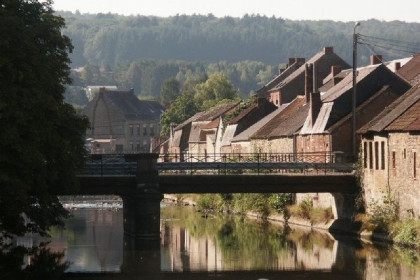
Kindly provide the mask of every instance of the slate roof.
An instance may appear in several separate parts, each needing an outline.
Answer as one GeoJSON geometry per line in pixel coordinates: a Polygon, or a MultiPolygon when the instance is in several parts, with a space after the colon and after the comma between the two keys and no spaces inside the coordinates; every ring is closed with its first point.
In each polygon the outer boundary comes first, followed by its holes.
{"type": "Polygon", "coordinates": [[[285,109],[290,104],[288,103],[284,104],[283,104],[277,109],[248,128],[234,137],[231,141],[232,142],[248,141],[252,135],[256,132],[274,117],[285,109]]]}
{"type": "Polygon", "coordinates": [[[412,88],[405,93],[388,106],[379,114],[375,118],[358,130],[359,135],[369,132],[376,132],[396,130],[411,130],[409,129],[417,130],[420,116],[420,85],[412,88]]]}
{"type": "MultiPolygon", "coordinates": [[[[350,68],[350,65],[338,56],[337,54],[333,53],[326,54],[324,49],[313,56],[313,57],[308,60],[306,64],[312,64],[317,63],[317,67],[318,71],[323,67],[319,64],[321,63],[325,65],[328,65],[334,62],[333,64],[338,64],[342,65],[342,68],[350,68]]],[[[288,76],[279,84],[274,88],[271,90],[277,90],[283,87],[283,86],[296,78],[301,75],[304,75],[305,71],[305,64],[301,66],[298,69],[288,76]]],[[[318,72],[320,75],[322,74],[318,72]]]]}
{"type": "Polygon", "coordinates": [[[408,81],[409,81],[412,86],[419,84],[420,84],[420,53],[417,53],[414,57],[398,70],[397,73],[407,80],[408,81]]]}
{"type": "Polygon", "coordinates": [[[282,72],[257,91],[258,93],[270,90],[275,87],[281,82],[284,80],[301,66],[303,63],[297,60],[295,60],[295,62],[291,65],[290,65],[282,72]]]}
{"type": "MultiPolygon", "coordinates": [[[[343,118],[351,112],[351,98],[353,90],[353,82],[352,71],[346,73],[344,79],[321,95],[321,101],[323,102],[314,125],[311,127],[307,120],[299,134],[316,134],[325,133],[327,129],[343,118]]],[[[408,83],[392,72],[382,64],[377,64],[357,69],[358,73],[357,78],[357,88],[356,107],[358,107],[382,89],[385,85],[389,85],[395,95],[400,95],[410,88],[408,83]]]]}
{"type": "Polygon", "coordinates": [[[103,93],[105,98],[109,99],[124,115],[126,119],[130,120],[143,119],[159,119],[161,114],[164,112],[164,107],[155,101],[149,101],[139,100],[134,94],[133,90],[125,91],[121,91],[105,90],[103,93]]]}
{"type": "MultiPolygon", "coordinates": [[[[323,94],[322,93],[321,100],[324,102],[331,102],[333,101],[345,93],[349,90],[352,89],[353,85],[352,86],[353,78],[352,71],[344,71],[346,72],[342,72],[345,77],[336,85],[328,90],[323,94]]],[[[382,65],[380,64],[375,64],[377,65],[373,65],[357,69],[357,83],[359,83],[366,77],[374,71],[379,67],[382,65]]]]}
{"type": "Polygon", "coordinates": [[[264,125],[251,136],[252,139],[262,139],[273,138],[286,135],[293,133],[302,126],[307,114],[307,105],[306,108],[306,114],[303,118],[302,116],[305,110],[300,110],[301,107],[305,105],[306,100],[304,96],[298,96],[285,108],[280,112],[274,116],[264,125]]]}

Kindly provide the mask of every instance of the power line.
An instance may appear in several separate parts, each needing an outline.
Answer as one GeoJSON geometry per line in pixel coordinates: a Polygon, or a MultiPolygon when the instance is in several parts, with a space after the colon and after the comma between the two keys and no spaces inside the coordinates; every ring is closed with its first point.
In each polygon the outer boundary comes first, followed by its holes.
{"type": "Polygon", "coordinates": [[[377,37],[358,34],[358,39],[359,37],[358,43],[367,46],[370,51],[374,52],[374,47],[382,49],[386,51],[391,51],[404,53],[413,54],[417,53],[420,49],[420,42],[407,42],[399,40],[388,39],[377,37]]]}
{"type": "Polygon", "coordinates": [[[396,51],[404,53],[413,54],[415,54],[417,51],[413,49],[409,49],[401,47],[389,45],[380,45],[376,43],[372,42],[367,42],[361,39],[361,40],[357,41],[361,44],[369,47],[372,48],[376,47],[387,51],[391,50],[392,51],[396,51]]]}
{"type": "Polygon", "coordinates": [[[366,38],[373,40],[376,40],[390,42],[399,43],[405,45],[407,45],[420,46],[420,42],[411,42],[399,40],[392,39],[388,39],[379,37],[371,36],[360,34],[358,34],[358,36],[366,38]]]}

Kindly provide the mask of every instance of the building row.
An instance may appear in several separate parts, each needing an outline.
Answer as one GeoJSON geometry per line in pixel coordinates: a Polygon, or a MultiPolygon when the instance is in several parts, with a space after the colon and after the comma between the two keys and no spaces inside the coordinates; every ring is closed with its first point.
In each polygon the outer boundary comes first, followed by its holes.
{"type": "MultiPolygon", "coordinates": [[[[286,68],[258,91],[252,102],[244,106],[244,102],[234,102],[220,105],[208,111],[198,113],[181,124],[172,126],[166,148],[162,148],[160,152],[178,155],[173,160],[185,160],[193,154],[196,161],[201,157],[210,160],[220,154],[227,153],[243,154],[252,153],[271,153],[297,154],[324,153],[341,155],[355,160],[355,156],[362,162],[361,166],[365,198],[368,208],[383,200],[383,196],[392,196],[399,204],[399,212],[401,216],[412,215],[420,217],[419,169],[420,119],[420,55],[384,63],[380,55],[372,55],[370,65],[357,68],[355,104],[353,108],[353,72],[349,64],[337,55],[332,47],[326,47],[307,61],[303,58],[290,58],[286,68]],[[355,112],[355,122],[357,133],[353,129],[353,109],[355,112]]],[[[312,194],[315,206],[328,207],[334,203],[334,196],[327,194],[312,194]]],[[[298,195],[297,199],[304,199],[305,195],[298,195]]]]}

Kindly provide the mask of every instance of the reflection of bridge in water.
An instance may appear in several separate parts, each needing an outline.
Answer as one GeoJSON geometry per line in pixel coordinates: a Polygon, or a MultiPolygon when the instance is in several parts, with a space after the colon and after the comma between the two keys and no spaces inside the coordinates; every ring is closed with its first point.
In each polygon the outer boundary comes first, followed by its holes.
{"type": "MultiPolygon", "coordinates": [[[[125,273],[132,274],[152,272],[159,272],[159,277],[150,279],[197,279],[198,273],[193,273],[190,278],[189,274],[160,273],[160,257],[155,254],[160,245],[160,202],[164,193],[289,193],[329,192],[334,195],[336,206],[334,212],[336,218],[347,218],[352,208],[352,197],[358,190],[352,164],[345,161],[344,157],[328,153],[314,153],[312,154],[230,154],[206,156],[187,155],[181,158],[169,155],[160,157],[156,154],[92,155],[87,162],[84,171],[79,175],[80,189],[61,193],[60,195],[70,194],[85,195],[119,195],[123,198],[124,232],[124,263],[121,269],[125,273]]],[[[250,278],[248,272],[238,277],[238,272],[223,271],[223,275],[216,276],[248,279],[263,278],[272,279],[279,272],[260,271],[250,278]]],[[[293,271],[287,277],[298,279],[306,275],[306,271],[297,272],[293,271]]],[[[123,279],[121,275],[99,274],[100,279],[123,279]]],[[[214,274],[208,272],[200,274],[200,279],[213,278],[214,274]]],[[[319,279],[329,279],[329,273],[319,271],[319,279]]],[[[78,274],[77,279],[83,279],[83,275],[78,274]]],[[[88,279],[94,275],[89,274],[88,279]]],[[[315,276],[311,271],[311,277],[315,276]]]]}
{"type": "Polygon", "coordinates": [[[332,193],[335,200],[334,214],[337,219],[346,218],[352,214],[352,199],[354,194],[358,192],[357,184],[352,165],[335,154],[322,153],[312,154],[291,154],[213,155],[213,157],[197,157],[190,155],[181,159],[172,158],[168,155],[160,157],[156,154],[98,155],[94,155],[86,162],[86,166],[79,178],[80,186],[79,190],[65,191],[57,195],[120,195],[123,200],[124,230],[125,236],[124,245],[128,254],[138,254],[130,248],[158,247],[160,238],[160,202],[164,193],[291,193],[327,192],[332,193]]]}

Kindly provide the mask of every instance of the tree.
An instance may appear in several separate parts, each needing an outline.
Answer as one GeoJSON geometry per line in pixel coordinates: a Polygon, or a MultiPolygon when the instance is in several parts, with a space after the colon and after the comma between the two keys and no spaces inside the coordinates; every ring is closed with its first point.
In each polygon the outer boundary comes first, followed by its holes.
{"type": "Polygon", "coordinates": [[[224,100],[234,100],[239,98],[238,92],[234,88],[227,78],[227,77],[219,73],[217,73],[212,75],[203,83],[196,85],[196,92],[194,96],[194,100],[198,109],[202,111],[206,110],[214,106],[224,100]]]}
{"type": "Polygon", "coordinates": [[[62,206],[55,193],[71,188],[76,185],[75,174],[83,165],[85,152],[84,145],[84,134],[88,124],[87,119],[77,116],[73,107],[63,102],[65,85],[70,83],[70,74],[68,53],[73,49],[69,38],[61,34],[61,30],[64,26],[64,21],[61,17],[55,16],[51,7],[51,1],[41,2],[34,0],[2,0],[0,7],[0,138],[0,232],[5,233],[23,234],[30,231],[44,233],[52,225],[62,224],[62,220],[68,213],[62,206]]]}
{"type": "Polygon", "coordinates": [[[165,80],[161,90],[160,97],[160,101],[162,105],[166,108],[169,108],[171,103],[180,95],[180,85],[179,81],[175,78],[170,78],[165,80]]]}

